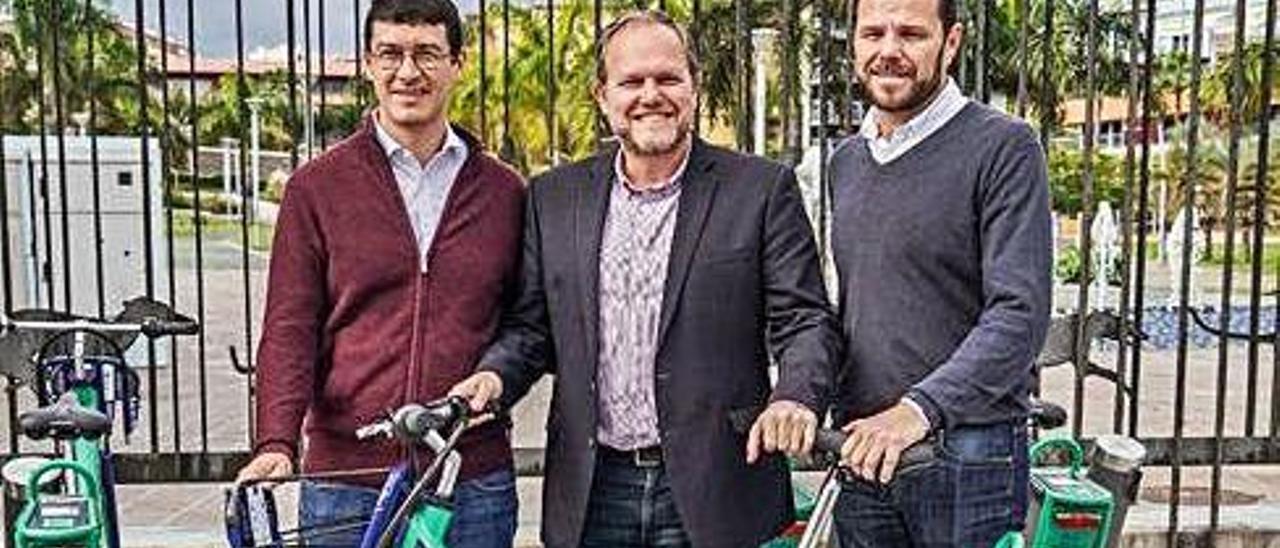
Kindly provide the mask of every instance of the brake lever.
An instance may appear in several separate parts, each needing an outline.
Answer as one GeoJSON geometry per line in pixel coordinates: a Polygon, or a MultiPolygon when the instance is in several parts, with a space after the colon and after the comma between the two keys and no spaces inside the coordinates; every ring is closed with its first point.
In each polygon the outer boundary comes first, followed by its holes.
{"type": "Polygon", "coordinates": [[[393,432],[394,426],[392,422],[384,419],[358,428],[355,433],[357,440],[365,440],[380,436],[388,438],[393,437],[393,432]]]}

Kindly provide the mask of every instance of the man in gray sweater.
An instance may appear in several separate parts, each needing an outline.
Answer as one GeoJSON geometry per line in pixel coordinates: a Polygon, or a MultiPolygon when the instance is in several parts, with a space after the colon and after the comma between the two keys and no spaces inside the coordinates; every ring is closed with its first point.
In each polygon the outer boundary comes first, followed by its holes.
{"type": "Polygon", "coordinates": [[[852,44],[856,73],[872,105],[861,132],[837,146],[830,161],[834,193],[833,247],[839,278],[841,316],[847,350],[834,416],[850,435],[842,456],[849,469],[836,510],[837,530],[843,548],[866,546],[991,546],[1007,531],[1022,529],[1027,497],[1026,417],[1033,380],[1032,364],[1047,329],[1050,300],[1051,241],[1047,177],[1043,152],[1032,129],[1022,122],[965,98],[947,73],[959,51],[964,29],[956,20],[955,0],[851,0],[855,15],[852,44]],[[918,441],[933,445],[933,460],[898,468],[901,452],[918,441]]]}

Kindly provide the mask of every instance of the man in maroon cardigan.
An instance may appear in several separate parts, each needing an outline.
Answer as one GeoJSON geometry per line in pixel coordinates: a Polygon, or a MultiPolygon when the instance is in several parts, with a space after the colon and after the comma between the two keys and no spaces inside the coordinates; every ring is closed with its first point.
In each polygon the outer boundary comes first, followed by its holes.
{"type": "MultiPolygon", "coordinates": [[[[240,480],[288,476],[300,456],[302,470],[307,473],[389,466],[405,455],[392,441],[357,441],[354,430],[400,404],[436,399],[469,374],[495,332],[504,295],[516,280],[524,187],[518,175],[483,151],[478,141],[446,120],[448,97],[461,72],[463,31],[456,7],[448,0],[374,0],[365,22],[365,69],[380,103],[356,133],[295,172],[281,206],[271,260],[264,330],[260,346],[255,457],[240,473],[240,480]]],[[[514,535],[517,504],[507,423],[494,421],[473,429],[459,442],[464,461],[455,498],[456,510],[448,541],[450,547],[511,547],[514,535]]],[[[302,482],[299,518],[303,528],[372,512],[381,476],[351,479],[351,483],[302,482]]],[[[355,546],[359,535],[313,539],[327,545],[355,546]]]]}

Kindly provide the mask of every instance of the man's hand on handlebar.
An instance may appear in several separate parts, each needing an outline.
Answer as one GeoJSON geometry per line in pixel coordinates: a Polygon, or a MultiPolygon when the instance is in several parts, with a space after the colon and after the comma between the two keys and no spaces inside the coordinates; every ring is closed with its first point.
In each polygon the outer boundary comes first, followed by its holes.
{"type": "Polygon", "coordinates": [[[252,482],[286,477],[293,474],[293,463],[291,458],[284,453],[267,451],[256,456],[237,473],[236,483],[252,482]]]}
{"type": "Polygon", "coordinates": [[[770,404],[756,419],[749,432],[746,450],[747,463],[755,463],[763,452],[783,452],[792,457],[797,457],[808,454],[812,447],[818,422],[816,414],[806,406],[796,402],[784,400],[779,400],[770,404]]]}
{"type": "Polygon", "coordinates": [[[480,424],[494,418],[491,412],[503,392],[503,384],[500,376],[490,371],[479,371],[455,385],[449,390],[448,395],[464,398],[467,402],[472,412],[476,414],[476,418],[472,420],[473,425],[480,424]]]}
{"type": "Polygon", "coordinates": [[[841,429],[850,436],[841,448],[842,464],[852,472],[871,482],[887,483],[892,479],[903,451],[926,436],[929,428],[919,413],[902,401],[890,408],[870,417],[849,422],[841,429]]]}

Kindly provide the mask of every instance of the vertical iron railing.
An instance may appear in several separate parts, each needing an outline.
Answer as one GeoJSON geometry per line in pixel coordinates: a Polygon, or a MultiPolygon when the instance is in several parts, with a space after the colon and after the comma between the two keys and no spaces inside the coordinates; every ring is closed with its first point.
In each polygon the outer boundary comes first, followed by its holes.
{"type": "Polygon", "coordinates": [[[1223,265],[1221,284],[1218,348],[1218,366],[1216,376],[1214,431],[1215,444],[1213,465],[1211,470],[1209,535],[1216,535],[1220,525],[1220,511],[1224,449],[1222,441],[1225,435],[1225,410],[1229,361],[1229,339],[1234,267],[1234,248],[1237,217],[1236,209],[1239,149],[1242,135],[1241,104],[1243,89],[1243,57],[1245,38],[1245,14],[1247,5],[1245,0],[1237,0],[1235,5],[1236,31],[1231,66],[1231,85],[1229,91],[1230,112],[1229,117],[1230,133],[1229,137],[1225,195],[1226,220],[1223,265]]]}
{"type": "Polygon", "coordinates": [[[1189,314],[1191,281],[1195,228],[1193,209],[1196,202],[1197,176],[1197,152],[1200,116],[1201,61],[1204,18],[1204,0],[1195,0],[1194,19],[1192,30],[1190,111],[1188,117],[1186,139],[1186,166],[1183,177],[1183,205],[1185,213],[1182,238],[1182,252],[1178,302],[1176,375],[1174,401],[1174,412],[1171,479],[1169,505],[1169,545],[1176,544],[1180,514],[1184,426],[1186,411],[1190,325],[1189,314]]]}
{"type": "MultiPolygon", "coordinates": [[[[204,223],[199,164],[200,135],[199,130],[200,118],[196,80],[197,43],[195,38],[196,16],[196,0],[187,0],[187,22],[186,33],[188,45],[188,99],[191,110],[189,123],[190,155],[190,175],[192,183],[192,212],[194,236],[194,267],[196,306],[196,319],[202,326],[207,325],[204,267],[204,223]]],[[[209,411],[207,349],[207,331],[203,329],[197,336],[197,358],[198,364],[200,444],[202,453],[209,453],[209,411]]],[[[293,77],[293,49],[289,47],[290,81],[290,98],[294,98],[293,77]]],[[[291,147],[291,166],[297,166],[297,145],[291,147]]],[[[292,10],[289,19],[289,30],[292,31],[292,10]]],[[[294,43],[290,32],[290,47],[294,43]]]]}

